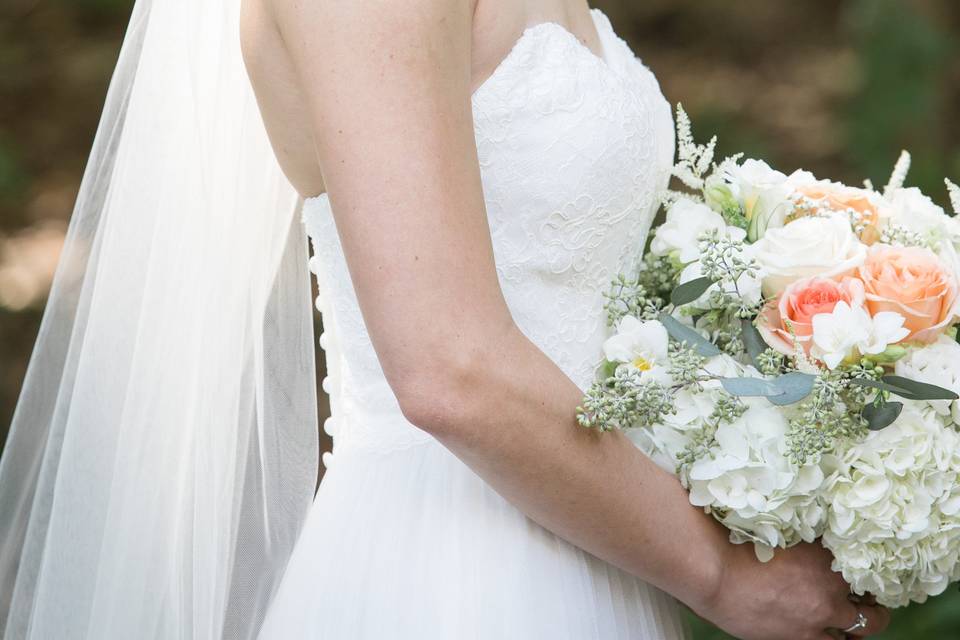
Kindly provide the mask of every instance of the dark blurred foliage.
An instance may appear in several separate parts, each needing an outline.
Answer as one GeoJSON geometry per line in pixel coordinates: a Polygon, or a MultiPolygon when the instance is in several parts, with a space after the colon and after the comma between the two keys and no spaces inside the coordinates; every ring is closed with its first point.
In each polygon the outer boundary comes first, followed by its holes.
{"type": "MultiPolygon", "coordinates": [[[[742,151],[763,157],[787,172],[802,166],[818,174],[858,185],[865,177],[883,185],[901,148],[908,148],[915,159],[909,181],[946,205],[942,177],[960,178],[960,61],[956,34],[960,34],[960,2],[953,0],[646,0],[595,0],[594,5],[606,11],[618,32],[656,73],[669,100],[683,102],[701,139],[718,134],[720,154],[742,151]]],[[[11,415],[42,311],[43,293],[32,295],[56,255],[56,238],[63,234],[97,122],[102,102],[132,4],[130,0],[5,0],[0,5],[0,363],[0,441],[11,415]],[[25,275],[9,267],[30,260],[41,264],[25,275]],[[3,293],[14,284],[16,296],[3,293]]],[[[895,614],[893,627],[883,638],[900,640],[960,638],[960,594],[952,592],[895,614]]],[[[695,638],[703,640],[727,637],[694,619],[695,638]]]]}

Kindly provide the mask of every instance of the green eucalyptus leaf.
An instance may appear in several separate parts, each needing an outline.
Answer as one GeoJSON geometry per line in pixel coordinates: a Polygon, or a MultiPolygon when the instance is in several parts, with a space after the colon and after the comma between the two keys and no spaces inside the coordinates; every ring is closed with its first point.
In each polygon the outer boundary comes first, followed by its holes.
{"type": "Polygon", "coordinates": [[[893,375],[889,375],[882,378],[885,383],[893,385],[913,394],[915,399],[924,400],[955,400],[959,398],[958,394],[951,390],[934,385],[913,380],[904,377],[893,375]]]}
{"type": "Polygon", "coordinates": [[[745,318],[741,320],[741,337],[747,351],[754,365],[759,368],[758,358],[767,348],[766,344],[752,320],[745,318]]]}
{"type": "Polygon", "coordinates": [[[872,388],[889,392],[904,398],[912,400],[954,400],[959,397],[955,392],[937,386],[908,379],[900,376],[891,375],[883,377],[880,381],[862,378],[851,378],[851,383],[861,386],[872,388]]]}
{"type": "Polygon", "coordinates": [[[892,424],[899,416],[903,408],[903,404],[899,402],[887,402],[879,404],[874,403],[864,406],[860,415],[867,421],[869,430],[878,431],[892,424]]]}
{"type": "Polygon", "coordinates": [[[679,306],[693,302],[700,298],[715,282],[708,277],[700,277],[681,284],[674,288],[670,297],[672,304],[679,306]]]}
{"type": "Polygon", "coordinates": [[[720,349],[693,329],[683,324],[668,314],[662,313],[659,317],[660,322],[662,323],[670,336],[676,341],[685,343],[700,355],[706,357],[711,357],[720,355],[720,349]]]}
{"type": "Polygon", "coordinates": [[[905,393],[910,393],[899,387],[876,380],[865,378],[851,378],[850,383],[859,386],[876,389],[898,394],[905,393]]]}
{"type": "Polygon", "coordinates": [[[781,395],[770,397],[770,402],[776,405],[781,406],[793,404],[802,400],[808,396],[812,391],[816,376],[809,374],[794,371],[775,378],[772,382],[783,392],[781,395]]]}
{"type": "Polygon", "coordinates": [[[773,405],[782,406],[796,403],[808,396],[812,390],[815,376],[798,372],[792,372],[772,379],[764,379],[751,377],[731,378],[721,378],[720,382],[724,389],[732,395],[740,397],[766,397],[773,405]]]}

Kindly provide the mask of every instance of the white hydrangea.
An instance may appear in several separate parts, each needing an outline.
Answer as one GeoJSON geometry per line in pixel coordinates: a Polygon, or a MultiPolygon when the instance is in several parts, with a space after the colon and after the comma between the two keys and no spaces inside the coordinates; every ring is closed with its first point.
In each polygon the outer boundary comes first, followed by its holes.
{"type": "MultiPolygon", "coordinates": [[[[895,375],[918,381],[931,384],[960,393],[960,343],[942,334],[935,343],[922,347],[910,349],[906,355],[895,364],[895,375]]],[[[960,402],[948,400],[929,400],[929,404],[942,416],[951,416],[955,424],[960,424],[960,402]]]]}
{"type": "Polygon", "coordinates": [[[872,593],[880,604],[890,607],[906,606],[911,601],[922,602],[928,597],[943,592],[950,582],[960,579],[960,437],[952,427],[947,427],[932,408],[908,402],[898,420],[883,430],[875,432],[824,464],[832,466],[824,485],[824,495],[829,516],[822,542],[834,555],[833,569],[841,572],[857,594],[872,593]]]}
{"type": "MultiPolygon", "coordinates": [[[[704,426],[710,423],[719,396],[724,393],[718,381],[706,382],[702,391],[681,390],[676,398],[677,413],[665,419],[663,424],[631,434],[635,442],[663,468],[673,473],[681,470],[680,480],[689,491],[691,503],[706,509],[731,531],[731,540],[736,543],[753,542],[759,558],[766,560],[772,557],[772,549],[787,547],[802,541],[813,542],[823,530],[825,513],[818,490],[825,477],[816,462],[799,468],[789,461],[786,454],[786,437],[788,423],[783,410],[760,398],[741,398],[748,410],[734,422],[719,424],[708,454],[700,455],[691,465],[680,465],[684,452],[704,426]]],[[[743,367],[725,355],[710,360],[706,369],[716,376],[760,376],[752,367],[743,367]]]]}
{"type": "Polygon", "coordinates": [[[824,512],[818,502],[817,490],[824,478],[818,466],[814,465],[798,468],[788,461],[784,447],[788,425],[784,413],[763,399],[744,398],[748,411],[735,422],[718,426],[712,457],[703,457],[695,462],[684,479],[689,488],[691,503],[715,511],[720,521],[731,530],[733,542],[752,541],[759,544],[758,555],[770,548],[789,546],[803,540],[812,542],[820,532],[824,512]]]}

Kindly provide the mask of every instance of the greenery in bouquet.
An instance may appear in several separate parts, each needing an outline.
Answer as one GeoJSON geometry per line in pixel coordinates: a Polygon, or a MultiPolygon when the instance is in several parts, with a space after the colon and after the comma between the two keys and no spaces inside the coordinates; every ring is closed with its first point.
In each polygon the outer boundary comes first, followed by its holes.
{"type": "MultiPolygon", "coordinates": [[[[858,594],[871,593],[884,605],[901,606],[941,592],[960,577],[960,402],[960,345],[957,341],[960,224],[917,189],[904,187],[910,156],[904,152],[885,188],[855,187],[818,179],[804,170],[785,175],[761,161],[735,156],[714,162],[715,139],[704,145],[695,144],[687,115],[677,107],[678,160],[672,173],[685,188],[664,193],[665,221],[656,227],[642,263],[614,281],[605,306],[614,334],[606,342],[598,378],[585,397],[578,416],[582,426],[601,430],[622,429],[656,462],[679,477],[693,504],[704,508],[729,529],[733,543],[753,543],[761,560],[770,558],[776,549],[819,540],[834,553],[835,565],[858,594]]],[[[953,208],[960,211],[960,190],[947,180],[953,208]]]]}

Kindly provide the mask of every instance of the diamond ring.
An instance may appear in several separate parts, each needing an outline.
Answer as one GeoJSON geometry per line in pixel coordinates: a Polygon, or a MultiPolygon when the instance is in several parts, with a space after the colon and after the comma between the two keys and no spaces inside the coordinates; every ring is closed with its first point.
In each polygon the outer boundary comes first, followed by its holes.
{"type": "Polygon", "coordinates": [[[862,630],[866,628],[868,624],[868,621],[866,617],[862,612],[858,611],[856,621],[853,625],[841,631],[844,633],[850,633],[862,630]]]}

